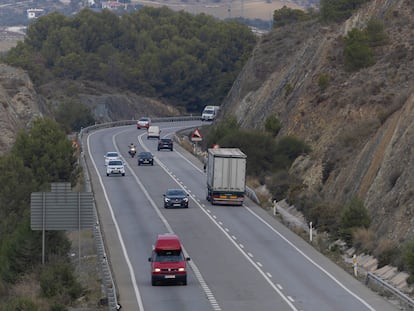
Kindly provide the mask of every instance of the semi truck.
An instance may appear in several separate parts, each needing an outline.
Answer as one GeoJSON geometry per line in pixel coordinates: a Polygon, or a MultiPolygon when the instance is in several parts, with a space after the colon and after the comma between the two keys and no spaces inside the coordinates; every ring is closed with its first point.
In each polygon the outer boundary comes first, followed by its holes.
{"type": "Polygon", "coordinates": [[[206,199],[214,205],[216,204],[231,205],[243,205],[245,193],[246,165],[247,157],[239,148],[210,148],[208,150],[206,170],[207,172],[207,194],[206,199]]]}

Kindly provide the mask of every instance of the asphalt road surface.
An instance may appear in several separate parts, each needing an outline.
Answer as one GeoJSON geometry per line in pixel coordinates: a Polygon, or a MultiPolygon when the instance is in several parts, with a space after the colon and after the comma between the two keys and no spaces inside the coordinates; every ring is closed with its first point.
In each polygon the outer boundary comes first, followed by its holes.
{"type": "MultiPolygon", "coordinates": [[[[266,311],[271,310],[284,311],[296,310],[319,311],[398,310],[393,306],[322,255],[256,204],[246,199],[244,206],[212,206],[206,199],[206,177],[201,163],[175,143],[173,152],[167,150],[157,151],[157,139],[147,139],[145,129],[137,130],[135,125],[104,129],[89,133],[86,154],[101,225],[120,297],[122,310],[147,310],[168,311],[181,310],[266,311]],[[157,233],[174,232],[181,238],[186,254],[191,258],[187,286],[151,286],[149,258],[157,233]],[[189,209],[163,209],[163,195],[167,188],[184,188],[190,195],[189,209]],[[127,164],[125,176],[105,176],[104,155],[107,151],[119,151],[127,164]],[[137,166],[137,158],[131,158],[128,153],[128,146],[133,141],[139,151],[151,151],[155,157],[154,166],[137,166]]],[[[162,137],[171,137],[175,131],[184,128],[199,126],[199,121],[160,123],[162,137]]]]}

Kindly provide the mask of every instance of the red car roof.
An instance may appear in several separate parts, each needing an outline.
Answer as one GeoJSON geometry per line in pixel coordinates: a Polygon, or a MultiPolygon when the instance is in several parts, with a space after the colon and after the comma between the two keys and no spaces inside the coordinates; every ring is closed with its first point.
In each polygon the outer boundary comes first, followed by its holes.
{"type": "Polygon", "coordinates": [[[179,239],[177,235],[175,234],[167,233],[165,234],[159,234],[156,241],[155,246],[155,251],[164,250],[181,250],[181,244],[179,239]]]}

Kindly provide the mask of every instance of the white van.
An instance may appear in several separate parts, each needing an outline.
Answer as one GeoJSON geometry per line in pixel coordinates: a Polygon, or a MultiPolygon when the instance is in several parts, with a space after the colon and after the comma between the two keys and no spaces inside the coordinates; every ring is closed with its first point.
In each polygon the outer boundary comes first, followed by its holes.
{"type": "Polygon", "coordinates": [[[205,106],[205,107],[202,113],[201,120],[204,121],[212,121],[216,118],[217,114],[218,111],[220,107],[218,106],[205,106]]]}
{"type": "Polygon", "coordinates": [[[159,126],[155,126],[151,125],[152,126],[149,126],[147,134],[147,139],[154,138],[160,139],[160,134],[161,130],[160,130],[159,126]]]}

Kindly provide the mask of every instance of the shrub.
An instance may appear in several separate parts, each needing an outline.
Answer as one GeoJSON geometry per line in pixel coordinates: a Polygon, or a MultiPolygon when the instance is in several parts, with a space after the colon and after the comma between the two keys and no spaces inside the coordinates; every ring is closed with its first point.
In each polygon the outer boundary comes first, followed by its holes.
{"type": "Polygon", "coordinates": [[[403,252],[402,250],[403,256],[403,262],[404,268],[410,275],[407,281],[410,284],[414,283],[414,240],[412,240],[408,242],[403,246],[403,252]]]}
{"type": "Polygon", "coordinates": [[[352,232],[357,228],[368,228],[371,221],[368,212],[363,203],[359,198],[353,198],[344,209],[341,214],[340,219],[340,235],[342,239],[346,242],[348,246],[352,246],[353,239],[352,232]]]}
{"type": "Polygon", "coordinates": [[[388,35],[385,31],[384,24],[380,21],[377,19],[374,18],[370,19],[365,30],[366,34],[367,34],[367,38],[369,45],[375,47],[375,46],[379,46],[384,44],[387,43],[388,39],[388,35]]]}
{"type": "Polygon", "coordinates": [[[318,79],[318,85],[321,91],[325,90],[329,85],[330,81],[330,79],[329,75],[325,74],[321,74],[318,79]]]}
{"type": "Polygon", "coordinates": [[[82,292],[81,286],[76,279],[74,275],[73,269],[70,263],[60,261],[47,265],[41,273],[40,278],[40,284],[42,295],[48,298],[58,297],[64,299],[66,299],[70,301],[79,297],[82,292]]]}
{"type": "Polygon", "coordinates": [[[17,298],[13,298],[9,301],[6,304],[2,309],[2,311],[36,311],[41,310],[35,303],[28,298],[23,297],[19,297],[17,298]]]}
{"type": "Polygon", "coordinates": [[[285,97],[286,97],[292,93],[294,89],[294,88],[289,82],[285,87],[285,97]]]}
{"type": "Polygon", "coordinates": [[[350,31],[345,39],[344,55],[345,57],[345,68],[349,71],[356,71],[363,68],[369,67],[375,63],[372,49],[369,46],[367,37],[365,33],[355,28],[350,31]]]}
{"type": "Polygon", "coordinates": [[[394,241],[387,239],[383,239],[379,241],[379,242],[375,249],[374,248],[373,254],[378,261],[378,268],[380,268],[386,265],[391,264],[396,264],[398,265],[399,258],[401,257],[401,252],[400,250],[394,241]]]}
{"type": "Polygon", "coordinates": [[[312,204],[309,209],[307,219],[313,222],[313,225],[317,228],[319,232],[325,231],[329,233],[334,235],[338,227],[339,221],[339,206],[335,204],[324,202],[318,202],[312,203],[315,202],[311,200],[307,202],[312,204]]]}
{"type": "Polygon", "coordinates": [[[296,9],[292,9],[285,6],[284,5],[281,9],[277,10],[274,11],[273,16],[273,27],[275,28],[302,21],[309,19],[311,15],[301,10],[296,9]]]}
{"type": "Polygon", "coordinates": [[[280,121],[276,116],[272,115],[272,116],[267,117],[265,123],[265,130],[270,133],[273,137],[277,136],[282,126],[280,121]]]}
{"type": "Polygon", "coordinates": [[[364,253],[371,254],[374,248],[375,239],[375,235],[373,231],[366,228],[355,228],[352,233],[353,245],[356,250],[364,253]]]}
{"type": "Polygon", "coordinates": [[[283,155],[288,159],[293,162],[298,156],[304,154],[308,154],[311,150],[310,145],[309,147],[306,143],[299,139],[293,136],[286,136],[282,138],[281,138],[278,143],[277,145],[276,152],[283,155]]]}
{"type": "Polygon", "coordinates": [[[320,0],[320,12],[322,20],[328,22],[339,22],[343,21],[351,16],[353,12],[363,4],[370,0],[320,0]]]}

